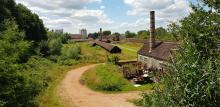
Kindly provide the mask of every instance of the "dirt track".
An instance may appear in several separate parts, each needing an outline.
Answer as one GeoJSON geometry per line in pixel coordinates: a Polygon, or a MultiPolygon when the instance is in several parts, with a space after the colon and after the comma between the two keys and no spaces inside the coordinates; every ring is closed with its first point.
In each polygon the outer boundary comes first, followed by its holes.
{"type": "Polygon", "coordinates": [[[80,83],[80,78],[84,72],[91,68],[97,66],[95,65],[90,65],[88,66],[87,66],[76,69],[69,71],[63,80],[58,88],[59,95],[63,102],[69,104],[73,106],[80,107],[136,107],[131,103],[127,102],[127,100],[137,98],[139,97],[139,94],[136,92],[127,93],[117,94],[106,94],[92,91],[85,86],[81,84],[80,83]]]}

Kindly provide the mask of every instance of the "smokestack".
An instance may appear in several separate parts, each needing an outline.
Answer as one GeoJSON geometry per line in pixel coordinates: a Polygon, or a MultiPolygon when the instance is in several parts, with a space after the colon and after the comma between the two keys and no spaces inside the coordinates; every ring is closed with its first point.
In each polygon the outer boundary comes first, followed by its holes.
{"type": "Polygon", "coordinates": [[[150,35],[149,48],[149,52],[153,52],[152,51],[155,46],[155,11],[150,11],[150,35]]]}
{"type": "Polygon", "coordinates": [[[102,42],[102,28],[100,28],[100,35],[101,39],[100,39],[102,42]]]}

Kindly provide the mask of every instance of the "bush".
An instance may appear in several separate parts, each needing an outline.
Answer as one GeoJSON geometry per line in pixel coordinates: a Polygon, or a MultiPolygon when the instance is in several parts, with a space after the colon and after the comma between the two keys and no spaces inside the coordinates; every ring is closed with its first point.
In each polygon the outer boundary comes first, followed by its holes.
{"type": "Polygon", "coordinates": [[[62,46],[62,42],[61,38],[54,38],[48,41],[49,53],[52,55],[60,55],[61,50],[62,46]]]}
{"type": "Polygon", "coordinates": [[[95,90],[104,91],[121,91],[122,86],[128,84],[127,80],[123,78],[122,74],[120,73],[118,67],[114,65],[109,64],[105,65],[100,65],[98,66],[94,69],[91,70],[93,71],[89,71],[84,75],[83,79],[87,85],[91,88],[95,90]]]}
{"type": "Polygon", "coordinates": [[[173,34],[178,34],[174,37],[184,38],[180,46],[180,49],[177,53],[176,57],[172,59],[170,66],[168,68],[168,72],[164,77],[162,82],[165,87],[156,89],[153,94],[145,95],[143,101],[143,107],[147,107],[151,106],[158,107],[164,106],[173,107],[219,107],[220,103],[220,55],[219,53],[220,47],[219,43],[220,39],[220,35],[219,31],[220,27],[220,15],[216,12],[212,11],[213,7],[217,6],[217,1],[203,0],[199,0],[204,3],[203,6],[198,6],[193,5],[193,12],[187,17],[181,20],[180,26],[170,26],[175,28],[173,30],[173,34]]]}
{"type": "Polygon", "coordinates": [[[44,56],[46,56],[50,55],[50,51],[49,53],[50,49],[48,45],[48,41],[44,40],[40,42],[39,45],[38,52],[37,50],[38,55],[46,57],[44,56]]]}
{"type": "Polygon", "coordinates": [[[34,97],[35,97],[35,91],[29,90],[28,89],[29,85],[26,78],[21,74],[23,70],[21,66],[23,61],[22,59],[23,55],[27,54],[28,50],[30,46],[30,43],[24,40],[24,33],[20,32],[19,31],[18,27],[14,21],[9,21],[7,20],[2,24],[5,30],[1,32],[0,33],[0,105],[3,106],[9,107],[16,106],[30,106],[34,97]],[[33,92],[34,93],[29,93],[29,92],[33,92]],[[24,92],[28,91],[27,92],[27,93],[24,92]]]}
{"type": "Polygon", "coordinates": [[[111,64],[118,64],[119,59],[117,55],[111,54],[112,55],[107,55],[107,62],[111,64]]]}
{"type": "Polygon", "coordinates": [[[78,45],[74,44],[67,44],[69,45],[64,45],[62,48],[61,54],[62,52],[62,57],[72,59],[78,60],[80,57],[81,53],[81,49],[78,45]]]}
{"type": "Polygon", "coordinates": [[[58,59],[58,63],[62,65],[66,65],[69,66],[76,64],[78,64],[80,62],[74,59],[69,59],[65,57],[60,56],[58,59]]]}

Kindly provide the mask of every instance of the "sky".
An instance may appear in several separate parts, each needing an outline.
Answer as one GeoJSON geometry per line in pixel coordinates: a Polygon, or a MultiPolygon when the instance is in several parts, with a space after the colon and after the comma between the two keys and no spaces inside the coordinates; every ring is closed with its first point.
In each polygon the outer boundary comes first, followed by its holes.
{"type": "Polygon", "coordinates": [[[149,29],[149,12],[153,10],[156,12],[156,27],[165,27],[172,21],[177,21],[185,17],[189,14],[191,10],[189,6],[190,2],[187,0],[16,0],[17,3],[21,3],[26,6],[35,13],[39,15],[39,16],[43,21],[46,27],[50,29],[64,29],[65,32],[74,33],[79,33],[79,29],[86,28],[89,33],[94,32],[98,32],[100,27],[104,30],[111,30],[112,32],[116,32],[123,33],[128,30],[134,32],[141,30],[149,29]]]}

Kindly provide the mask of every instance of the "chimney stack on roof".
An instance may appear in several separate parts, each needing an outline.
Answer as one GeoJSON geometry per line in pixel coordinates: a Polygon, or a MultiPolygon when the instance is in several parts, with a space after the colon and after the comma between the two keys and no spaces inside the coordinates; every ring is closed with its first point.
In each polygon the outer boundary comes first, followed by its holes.
{"type": "Polygon", "coordinates": [[[153,52],[152,51],[155,46],[155,11],[150,11],[150,33],[149,46],[149,52],[153,52]]]}
{"type": "Polygon", "coordinates": [[[100,28],[100,39],[102,42],[102,28],[100,28]]]}

